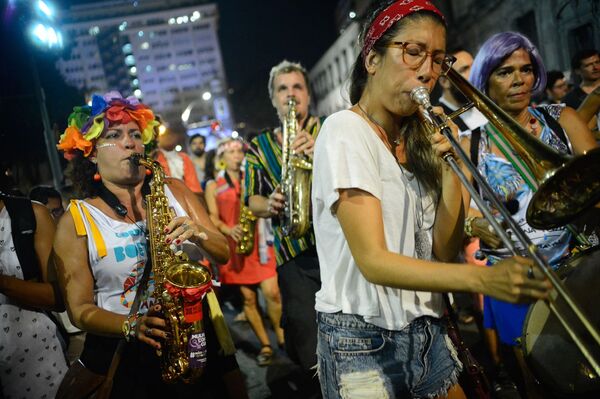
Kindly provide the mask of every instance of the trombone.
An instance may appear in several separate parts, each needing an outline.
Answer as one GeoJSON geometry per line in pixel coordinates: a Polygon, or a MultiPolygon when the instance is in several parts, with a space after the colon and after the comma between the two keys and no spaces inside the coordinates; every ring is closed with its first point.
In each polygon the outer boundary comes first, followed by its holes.
{"type": "MultiPolygon", "coordinates": [[[[527,210],[527,220],[532,227],[546,229],[563,225],[583,211],[600,200],[600,177],[597,171],[600,164],[600,149],[595,149],[579,157],[571,158],[560,154],[531,135],[491,100],[474,87],[447,63],[444,72],[446,76],[472,103],[451,114],[456,116],[474,106],[484,115],[496,130],[508,143],[532,173],[531,177],[536,184],[540,182],[527,210]]],[[[427,89],[423,87],[417,87],[411,91],[411,99],[425,110],[422,113],[426,121],[426,127],[438,130],[448,139],[455,152],[472,175],[485,196],[499,212],[523,247],[525,253],[520,253],[506,231],[493,216],[491,210],[465,175],[451,152],[444,154],[443,158],[458,177],[508,250],[514,255],[526,256],[532,259],[550,281],[556,290],[558,296],[548,298],[548,306],[591,366],[596,375],[600,377],[600,366],[597,348],[600,348],[600,334],[568,292],[562,282],[541,255],[537,247],[513,219],[509,211],[496,196],[487,182],[479,173],[453,135],[445,117],[434,114],[427,89]],[[560,296],[579,321],[591,338],[595,347],[590,347],[568,322],[563,313],[557,307],[557,300],[560,296]]]]}

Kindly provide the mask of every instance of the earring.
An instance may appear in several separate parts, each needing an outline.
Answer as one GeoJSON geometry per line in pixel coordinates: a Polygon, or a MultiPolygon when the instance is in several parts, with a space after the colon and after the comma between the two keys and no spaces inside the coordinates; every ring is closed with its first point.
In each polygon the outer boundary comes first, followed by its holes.
{"type": "Polygon", "coordinates": [[[101,176],[97,171],[93,176],[93,180],[96,182],[100,182],[102,180],[101,176]]]}
{"type": "Polygon", "coordinates": [[[152,173],[153,172],[149,169],[145,169],[145,172],[146,176],[150,176],[152,173]]]}

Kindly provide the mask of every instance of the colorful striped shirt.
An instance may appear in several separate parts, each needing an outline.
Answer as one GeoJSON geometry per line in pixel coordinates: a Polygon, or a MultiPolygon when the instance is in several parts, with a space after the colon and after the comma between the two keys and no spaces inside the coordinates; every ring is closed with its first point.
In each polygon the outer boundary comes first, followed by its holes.
{"type": "MultiPolygon", "coordinates": [[[[281,177],[282,150],[274,131],[268,130],[262,133],[251,141],[246,156],[245,191],[244,201],[247,205],[249,196],[257,195],[268,197],[280,183],[281,177]]],[[[277,265],[279,266],[293,259],[298,255],[308,249],[315,246],[315,240],[312,226],[306,234],[299,239],[293,239],[283,234],[278,218],[273,218],[273,222],[277,265]]],[[[321,125],[322,119],[313,124],[310,132],[315,140],[321,125]]]]}

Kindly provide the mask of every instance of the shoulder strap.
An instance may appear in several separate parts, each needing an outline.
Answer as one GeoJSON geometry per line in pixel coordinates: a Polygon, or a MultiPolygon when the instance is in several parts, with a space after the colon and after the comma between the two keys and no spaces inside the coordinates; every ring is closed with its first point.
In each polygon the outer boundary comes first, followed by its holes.
{"type": "Polygon", "coordinates": [[[77,236],[87,236],[87,232],[85,226],[83,218],[85,218],[89,225],[98,252],[98,256],[101,258],[105,257],[107,253],[106,245],[101,233],[89,212],[83,201],[79,201],[71,200],[71,205],[69,209],[75,225],[77,236]]]}
{"type": "Polygon", "coordinates": [[[566,145],[570,153],[570,146],[564,130],[557,120],[549,114],[547,110],[540,106],[534,109],[538,110],[544,117],[545,121],[550,129],[557,135],[562,142],[566,145]]]}
{"type": "Polygon", "coordinates": [[[38,261],[35,250],[34,241],[35,232],[37,227],[33,206],[30,200],[26,198],[5,196],[3,199],[11,220],[11,225],[12,235],[16,253],[23,273],[24,280],[39,279],[41,278],[38,261]]]}
{"type": "Polygon", "coordinates": [[[476,166],[478,165],[479,145],[481,138],[481,127],[477,127],[477,128],[472,130],[471,132],[470,151],[470,158],[473,164],[476,166]]]}

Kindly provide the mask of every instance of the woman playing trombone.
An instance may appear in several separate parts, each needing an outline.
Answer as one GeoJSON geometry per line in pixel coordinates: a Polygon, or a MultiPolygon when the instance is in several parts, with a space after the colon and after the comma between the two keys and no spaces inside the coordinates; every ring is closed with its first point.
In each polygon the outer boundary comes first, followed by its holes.
{"type": "Polygon", "coordinates": [[[410,97],[411,91],[420,85],[432,90],[446,60],[446,31],[443,16],[428,0],[390,2],[374,11],[362,30],[362,50],[353,69],[351,91],[352,108],[332,115],[326,121],[316,142],[313,182],[313,212],[318,254],[321,264],[322,289],[315,295],[319,330],[317,351],[319,376],[324,397],[332,398],[360,392],[377,397],[465,397],[456,380],[461,367],[440,318],[443,312],[441,291],[481,292],[512,302],[546,297],[550,285],[537,273],[527,278],[531,262],[523,258],[505,259],[496,269],[450,263],[458,252],[462,241],[463,211],[459,179],[438,158],[452,148],[439,132],[428,138],[416,115],[417,107],[410,97]]]}

